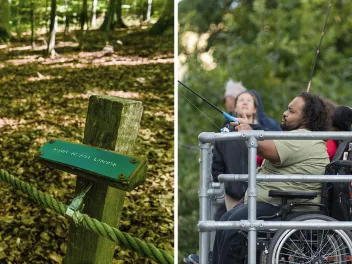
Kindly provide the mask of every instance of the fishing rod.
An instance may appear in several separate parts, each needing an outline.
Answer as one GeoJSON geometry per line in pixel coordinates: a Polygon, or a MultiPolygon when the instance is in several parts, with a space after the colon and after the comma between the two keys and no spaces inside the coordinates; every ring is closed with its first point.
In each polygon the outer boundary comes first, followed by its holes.
{"type": "Polygon", "coordinates": [[[238,122],[238,120],[232,116],[221,110],[216,106],[210,102],[205,98],[196,92],[180,81],[178,80],[179,83],[190,91],[197,96],[207,103],[209,105],[215,109],[222,114],[225,118],[231,122],[238,122]]]}
{"type": "Polygon", "coordinates": [[[307,88],[307,93],[308,91],[309,93],[312,82],[313,75],[317,60],[318,56],[318,55],[320,52],[320,50],[324,34],[325,34],[325,30],[327,25],[328,18],[329,16],[332,3],[332,0],[330,0],[329,3],[326,17],[322,33],[321,34],[320,40],[319,43],[318,48],[316,51],[313,63],[312,65],[307,88]]]}

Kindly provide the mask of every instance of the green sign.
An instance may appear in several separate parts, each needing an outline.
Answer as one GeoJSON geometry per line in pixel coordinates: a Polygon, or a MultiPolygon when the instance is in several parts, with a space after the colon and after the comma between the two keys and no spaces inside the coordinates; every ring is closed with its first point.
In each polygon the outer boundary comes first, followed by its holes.
{"type": "Polygon", "coordinates": [[[39,151],[39,159],[50,166],[96,181],[102,181],[109,185],[125,190],[131,190],[144,181],[146,172],[147,164],[146,159],[138,158],[124,155],[114,152],[81,144],[72,143],[60,140],[49,140],[39,151]]]}

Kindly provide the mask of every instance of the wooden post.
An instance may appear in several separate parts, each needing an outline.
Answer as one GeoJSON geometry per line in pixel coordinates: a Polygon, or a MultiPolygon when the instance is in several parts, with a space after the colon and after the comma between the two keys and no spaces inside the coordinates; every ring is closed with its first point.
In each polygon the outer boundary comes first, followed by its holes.
{"type": "MultiPolygon", "coordinates": [[[[83,143],[96,147],[112,150],[127,155],[132,153],[134,142],[138,134],[139,126],[143,110],[142,102],[110,96],[91,96],[89,102],[88,110],[84,135],[83,143]]],[[[76,225],[72,221],[69,231],[69,235],[66,255],[64,261],[65,264],[94,263],[98,264],[112,263],[116,243],[76,225]]],[[[90,216],[108,224],[113,227],[118,227],[120,219],[125,196],[125,192],[111,187],[107,187],[104,183],[92,182],[93,186],[85,197],[84,202],[85,206],[83,212],[90,216]]],[[[78,177],[76,183],[76,194],[80,193],[90,182],[82,177],[78,177]]]]}

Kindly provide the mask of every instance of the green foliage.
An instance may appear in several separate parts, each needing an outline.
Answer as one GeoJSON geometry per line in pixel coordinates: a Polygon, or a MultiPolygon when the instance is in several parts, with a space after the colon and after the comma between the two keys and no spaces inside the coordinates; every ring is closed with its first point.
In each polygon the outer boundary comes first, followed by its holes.
{"type": "MultiPolygon", "coordinates": [[[[224,92],[224,84],[231,78],[242,83],[249,89],[255,89],[261,94],[267,115],[279,120],[290,101],[300,92],[306,90],[313,61],[326,17],[328,2],[323,0],[305,1],[264,1],[260,0],[246,1],[225,1],[229,4],[225,7],[220,6],[220,1],[210,2],[214,12],[209,12],[209,6],[205,6],[203,1],[197,0],[191,1],[183,0],[179,5],[180,32],[179,37],[179,52],[181,60],[181,79],[192,88],[216,105],[225,110],[221,103],[224,92]],[[208,59],[204,59],[205,54],[208,59]]],[[[333,3],[313,77],[311,92],[327,98],[339,104],[350,105],[352,98],[352,78],[351,71],[352,49],[348,42],[352,36],[352,22],[347,10],[352,9],[352,2],[345,0],[334,2],[333,3]]],[[[205,131],[220,131],[185,99],[179,95],[179,195],[180,205],[179,223],[195,224],[197,217],[198,196],[190,193],[190,182],[193,188],[197,188],[199,170],[197,166],[198,158],[185,157],[183,147],[189,145],[196,146],[198,133],[205,131]]],[[[180,224],[179,233],[179,254],[180,258],[198,250],[195,238],[199,237],[196,230],[180,224]]],[[[218,113],[192,94],[186,94],[187,98],[220,127],[224,119],[218,113]]],[[[183,93],[185,89],[179,85],[178,90],[183,93]]]]}
{"type": "MultiPolygon", "coordinates": [[[[22,44],[28,41],[16,42],[5,48],[0,48],[0,153],[1,167],[67,205],[73,200],[76,176],[55,170],[49,169],[35,160],[35,154],[48,139],[53,137],[77,143],[82,141],[89,96],[93,94],[113,95],[142,101],[144,110],[133,155],[147,157],[149,163],[146,183],[126,195],[120,229],[168,251],[173,252],[174,230],[174,188],[174,158],[173,135],[174,129],[173,118],[174,114],[173,73],[173,39],[168,37],[151,37],[145,32],[132,31],[129,36],[126,32],[120,35],[116,32],[111,38],[114,42],[115,51],[111,53],[101,52],[105,44],[104,38],[99,31],[88,32],[88,52],[78,53],[62,35],[58,36],[62,46],[58,50],[60,57],[56,59],[43,58],[40,50],[32,50],[22,44]],[[123,45],[116,43],[118,38],[123,45]]],[[[0,248],[0,263],[61,263],[65,254],[69,221],[53,212],[33,204],[24,193],[10,188],[4,183],[0,183],[0,248]]],[[[151,261],[138,256],[130,251],[116,247],[114,263],[151,263],[151,261]]]]}
{"type": "MultiPolygon", "coordinates": [[[[13,35],[13,37],[19,39],[30,30],[30,19],[31,3],[33,3],[34,11],[34,15],[35,31],[39,28],[48,28],[50,17],[50,0],[42,0],[38,1],[30,0],[11,0],[11,15],[9,19],[10,31],[13,35]]],[[[80,16],[83,5],[83,0],[63,0],[61,1],[57,1],[57,9],[58,25],[64,27],[67,18],[72,28],[79,27],[80,16]]],[[[147,13],[148,0],[124,0],[122,7],[122,16],[127,26],[132,26],[141,25],[143,15],[147,13]]],[[[164,8],[164,6],[167,0],[153,0],[152,5],[152,12],[153,22],[159,19],[164,8]]],[[[96,15],[99,23],[101,23],[107,10],[109,1],[98,0],[97,3],[96,15]]],[[[88,0],[88,14],[89,27],[91,28],[92,8],[93,0],[88,0]]]]}

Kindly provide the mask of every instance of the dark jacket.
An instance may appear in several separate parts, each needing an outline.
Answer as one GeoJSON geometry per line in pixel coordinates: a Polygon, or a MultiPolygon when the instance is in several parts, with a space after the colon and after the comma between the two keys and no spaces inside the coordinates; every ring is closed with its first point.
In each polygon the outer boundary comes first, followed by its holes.
{"type": "MultiPolygon", "coordinates": [[[[219,141],[215,143],[213,151],[212,174],[214,181],[218,181],[218,174],[248,174],[248,149],[244,141],[236,140],[231,141],[219,141]]],[[[244,197],[246,191],[248,186],[247,182],[225,182],[225,190],[226,194],[233,198],[238,200],[244,197]]],[[[263,128],[257,124],[251,125],[252,129],[257,130],[262,130],[263,128]]]]}
{"type": "Polygon", "coordinates": [[[259,123],[263,128],[264,130],[271,131],[280,131],[282,130],[279,125],[277,121],[274,119],[269,117],[265,114],[263,105],[262,100],[258,92],[254,90],[249,90],[249,92],[253,93],[256,97],[258,105],[257,110],[257,118],[259,123]]]}

